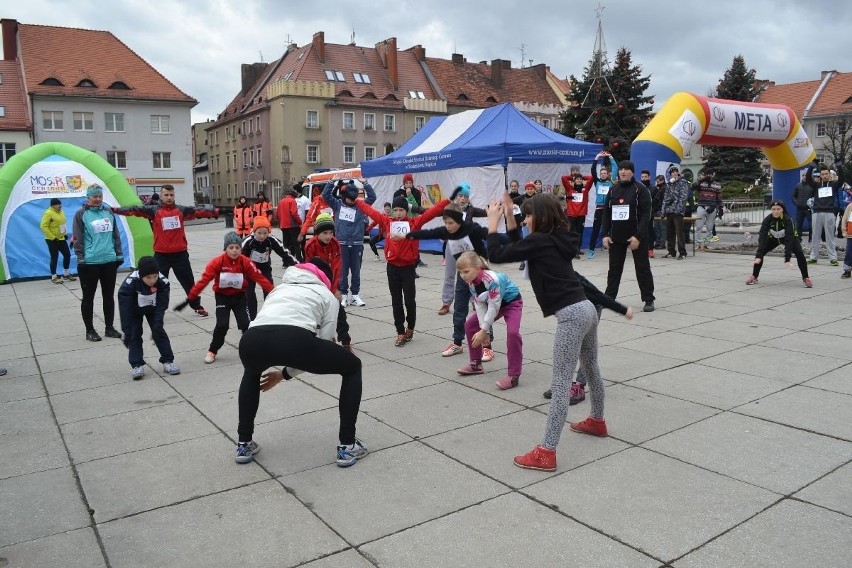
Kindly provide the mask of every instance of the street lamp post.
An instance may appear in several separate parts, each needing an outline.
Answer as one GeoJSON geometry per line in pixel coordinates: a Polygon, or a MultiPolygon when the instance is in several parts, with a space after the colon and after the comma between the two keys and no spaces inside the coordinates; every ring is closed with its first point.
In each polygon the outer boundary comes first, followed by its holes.
{"type": "Polygon", "coordinates": [[[577,130],[575,137],[578,140],[582,141],[586,140],[586,134],[582,127],[577,130]]]}

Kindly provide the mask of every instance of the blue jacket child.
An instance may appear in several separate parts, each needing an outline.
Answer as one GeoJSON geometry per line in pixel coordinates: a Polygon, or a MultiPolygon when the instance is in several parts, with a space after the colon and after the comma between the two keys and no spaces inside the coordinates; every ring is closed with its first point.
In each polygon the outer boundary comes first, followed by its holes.
{"type": "Polygon", "coordinates": [[[129,362],[132,368],[131,376],[133,380],[140,380],[144,375],[145,361],[143,357],[143,319],[147,320],[152,333],[152,338],[160,354],[160,360],[166,373],[173,375],[180,374],[180,370],[174,363],[174,357],[169,338],[164,329],[164,314],[168,308],[170,295],[170,282],[160,274],[154,257],[146,256],[139,259],[137,270],[130,274],[119,288],[118,299],[121,326],[124,336],[124,344],[129,350],[129,362]]]}

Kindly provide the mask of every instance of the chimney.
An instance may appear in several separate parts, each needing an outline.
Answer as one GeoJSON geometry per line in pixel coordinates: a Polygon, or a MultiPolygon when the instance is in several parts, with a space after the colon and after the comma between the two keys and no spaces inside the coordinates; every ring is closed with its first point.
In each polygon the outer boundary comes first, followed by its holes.
{"type": "Polygon", "coordinates": [[[325,51],[324,32],[320,30],[313,35],[312,43],[314,48],[321,63],[325,63],[325,51]]]}
{"type": "Polygon", "coordinates": [[[2,29],[3,41],[3,60],[13,61],[16,60],[18,55],[17,50],[17,38],[18,22],[14,19],[2,19],[0,22],[0,29],[2,29]]]}
{"type": "Polygon", "coordinates": [[[241,69],[241,92],[246,93],[255,83],[268,64],[266,63],[254,63],[250,64],[242,64],[241,69]]]}
{"type": "Polygon", "coordinates": [[[390,37],[386,42],[386,65],[389,77],[390,80],[395,89],[399,87],[399,83],[397,42],[396,37],[390,37]]]}
{"type": "Polygon", "coordinates": [[[418,44],[418,45],[412,47],[411,49],[417,61],[421,62],[425,61],[425,48],[418,44]]]}
{"type": "MultiPolygon", "coordinates": [[[[822,72],[821,70],[821,75],[820,80],[824,80],[828,74],[835,74],[838,72],[835,70],[823,70],[822,72]]],[[[5,37],[5,27],[3,28],[4,34],[4,39],[5,37]]],[[[5,48],[5,38],[4,40],[4,50],[5,48]]]]}
{"type": "Polygon", "coordinates": [[[465,62],[465,59],[462,54],[454,53],[451,55],[451,59],[452,63],[455,63],[460,64],[465,62]]]}
{"type": "Polygon", "coordinates": [[[502,87],[502,75],[503,63],[501,59],[496,59],[491,61],[491,80],[495,87],[500,88],[502,87]]]}

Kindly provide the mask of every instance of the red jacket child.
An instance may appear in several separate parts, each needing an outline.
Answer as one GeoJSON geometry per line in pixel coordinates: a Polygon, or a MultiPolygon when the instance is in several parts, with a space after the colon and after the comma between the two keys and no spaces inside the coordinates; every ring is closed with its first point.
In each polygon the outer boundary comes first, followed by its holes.
{"type": "Polygon", "coordinates": [[[341,274],[341,253],[339,241],[333,236],[334,224],[332,216],[326,213],[320,213],[316,218],[314,226],[314,237],[307,242],[305,246],[305,259],[308,261],[315,256],[320,258],[329,264],[332,269],[333,277],[331,283],[332,285],[331,292],[336,294],[338,292],[341,274]]]}
{"type": "Polygon", "coordinates": [[[300,231],[300,238],[304,240],[305,237],[309,228],[315,224],[318,215],[325,213],[332,215],[333,211],[332,209],[321,196],[321,194],[317,194],[312,201],[304,219],[300,231]]]}
{"type": "Polygon", "coordinates": [[[446,206],[450,203],[450,199],[442,199],[421,214],[407,219],[408,205],[401,202],[406,199],[398,197],[393,200],[393,210],[399,210],[405,214],[399,219],[387,215],[375,209],[361,200],[356,201],[356,207],[377,223],[382,234],[386,236],[384,251],[388,263],[397,266],[411,266],[417,262],[419,251],[419,241],[408,239],[396,241],[388,237],[395,232],[402,232],[406,233],[417,230],[430,221],[440,216],[446,206]]]}
{"type": "Polygon", "coordinates": [[[568,217],[586,217],[588,210],[588,206],[589,192],[594,182],[590,176],[584,176],[584,186],[581,192],[574,189],[574,180],[572,176],[568,175],[561,176],[562,186],[566,192],[566,212],[568,217]]]}
{"type": "Polygon", "coordinates": [[[213,280],[213,292],[229,296],[236,296],[240,294],[245,294],[249,280],[259,285],[266,293],[270,293],[274,288],[273,284],[258,270],[253,261],[241,254],[234,259],[229,256],[227,252],[223,252],[208,263],[201,277],[192,288],[187,296],[188,301],[198,298],[208,284],[213,280]]]}

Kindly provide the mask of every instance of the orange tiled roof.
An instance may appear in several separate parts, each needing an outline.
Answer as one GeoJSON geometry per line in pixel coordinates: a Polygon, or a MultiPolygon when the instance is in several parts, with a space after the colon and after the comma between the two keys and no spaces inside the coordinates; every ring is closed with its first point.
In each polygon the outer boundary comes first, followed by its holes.
{"type": "Polygon", "coordinates": [[[180,90],[137,54],[110,32],[50,26],[18,24],[19,56],[23,63],[27,92],[38,95],[91,96],[176,101],[196,104],[196,100],[180,90]],[[62,86],[41,85],[49,77],[59,81],[62,86]],[[79,87],[80,81],[91,81],[95,87],[79,87]],[[108,88],[117,83],[124,83],[130,89],[108,88]]]}
{"type": "Polygon", "coordinates": [[[810,115],[825,115],[852,112],[852,72],[838,73],[831,77],[811,110],[810,115]]]}
{"type": "Polygon", "coordinates": [[[0,106],[5,107],[5,117],[0,118],[0,131],[30,131],[32,126],[26,95],[17,61],[0,60],[0,72],[2,76],[2,83],[0,83],[0,106]]]}
{"type": "Polygon", "coordinates": [[[521,69],[501,69],[502,86],[496,85],[491,77],[491,65],[487,63],[455,63],[451,60],[427,57],[427,64],[438,85],[443,92],[449,105],[482,108],[505,102],[533,102],[543,104],[562,105],[561,101],[547,82],[546,73],[542,73],[538,66],[521,69]]]}
{"type": "Polygon", "coordinates": [[[821,81],[816,80],[797,83],[778,85],[770,85],[759,95],[758,102],[770,104],[780,104],[789,106],[801,121],[804,111],[819,87],[821,81]]]}

